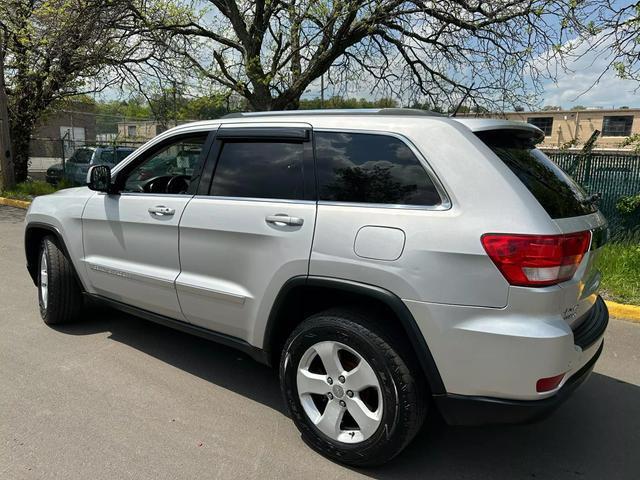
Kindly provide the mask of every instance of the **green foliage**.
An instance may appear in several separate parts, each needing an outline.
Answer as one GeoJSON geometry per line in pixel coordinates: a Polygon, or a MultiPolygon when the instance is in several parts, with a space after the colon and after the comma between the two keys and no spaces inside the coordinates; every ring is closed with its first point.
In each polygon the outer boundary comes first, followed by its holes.
{"type": "Polygon", "coordinates": [[[640,192],[639,194],[628,196],[624,196],[619,199],[616,204],[616,209],[624,215],[632,215],[640,210],[640,192]]]}
{"type": "Polygon", "coordinates": [[[229,96],[224,94],[214,94],[209,96],[197,97],[186,101],[180,109],[178,115],[180,119],[186,119],[201,120],[218,118],[236,110],[229,105],[229,96]]]}
{"type": "Polygon", "coordinates": [[[167,125],[171,124],[175,115],[177,121],[201,120],[218,118],[235,110],[229,104],[229,95],[221,93],[198,97],[189,98],[176,91],[175,102],[172,89],[168,89],[149,96],[148,100],[140,96],[134,97],[126,101],[118,101],[96,102],[95,107],[98,115],[96,119],[97,131],[101,133],[117,133],[117,122],[136,120],[152,120],[167,125]]]}
{"type": "Polygon", "coordinates": [[[635,152],[636,153],[640,153],[640,134],[636,133],[628,137],[621,143],[620,147],[632,146],[635,152]]]}
{"type": "Polygon", "coordinates": [[[113,75],[122,67],[140,60],[137,56],[143,48],[140,43],[130,42],[136,28],[136,21],[132,19],[128,0],[97,1],[93,0],[1,0],[0,5],[0,35],[2,35],[6,86],[9,99],[9,122],[16,181],[27,180],[28,172],[30,138],[37,123],[50,108],[57,103],[80,94],[100,90],[113,83],[113,75]]]}
{"type": "Polygon", "coordinates": [[[395,99],[385,97],[375,100],[367,100],[363,98],[346,98],[339,96],[334,96],[324,100],[324,106],[322,107],[321,99],[317,97],[313,99],[304,99],[300,100],[299,108],[302,110],[326,108],[327,109],[349,109],[372,108],[390,108],[399,107],[398,103],[395,99]]]}
{"type": "Polygon", "coordinates": [[[142,98],[136,97],[126,101],[118,101],[96,102],[96,127],[98,132],[103,133],[117,133],[117,123],[123,121],[133,119],[144,120],[152,118],[152,111],[142,98]]]}
{"type": "Polygon", "coordinates": [[[3,191],[0,195],[7,198],[22,200],[31,200],[35,197],[50,194],[62,189],[71,187],[72,185],[63,180],[59,182],[56,186],[51,185],[43,181],[37,180],[31,180],[17,184],[12,190],[3,191]]]}
{"type": "Polygon", "coordinates": [[[640,238],[636,238],[617,243],[612,243],[605,246],[600,253],[598,264],[602,274],[602,292],[606,298],[623,303],[640,305],[640,238]]]}

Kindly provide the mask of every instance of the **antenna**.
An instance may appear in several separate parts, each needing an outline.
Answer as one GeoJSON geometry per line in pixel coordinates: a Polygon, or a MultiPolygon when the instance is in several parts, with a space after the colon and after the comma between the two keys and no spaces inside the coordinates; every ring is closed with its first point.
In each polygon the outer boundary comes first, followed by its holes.
{"type": "Polygon", "coordinates": [[[463,96],[459,103],[455,109],[450,115],[450,117],[455,117],[464,102],[468,97],[475,84],[475,82],[471,84],[471,85],[463,96]]]}

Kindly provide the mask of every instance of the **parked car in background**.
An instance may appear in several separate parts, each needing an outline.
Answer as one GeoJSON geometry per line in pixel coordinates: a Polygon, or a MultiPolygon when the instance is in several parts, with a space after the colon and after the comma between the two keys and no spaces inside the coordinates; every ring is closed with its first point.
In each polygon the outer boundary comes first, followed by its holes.
{"type": "Polygon", "coordinates": [[[46,174],[45,178],[46,182],[50,184],[55,186],[61,181],[63,177],[64,171],[62,163],[58,163],[51,166],[46,170],[46,174]]]}
{"type": "Polygon", "coordinates": [[[132,147],[120,146],[84,146],[75,150],[74,154],[65,162],[64,169],[62,163],[53,165],[47,169],[46,180],[50,184],[55,185],[63,178],[72,185],[84,185],[86,182],[86,177],[89,167],[96,165],[106,165],[112,167],[116,165],[136,149],[132,147]]]}

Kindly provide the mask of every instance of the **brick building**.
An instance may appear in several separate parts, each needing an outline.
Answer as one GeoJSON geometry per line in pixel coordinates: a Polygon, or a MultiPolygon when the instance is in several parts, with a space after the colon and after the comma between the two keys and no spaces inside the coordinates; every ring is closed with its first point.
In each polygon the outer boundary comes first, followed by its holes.
{"type": "Polygon", "coordinates": [[[493,118],[503,118],[531,123],[542,129],[545,134],[545,139],[541,146],[549,148],[558,148],[576,139],[575,145],[578,149],[587,141],[596,129],[601,132],[595,145],[595,149],[602,150],[612,150],[629,149],[633,147],[620,147],[624,140],[630,135],[640,133],[640,109],[583,109],[585,110],[557,111],[511,112],[486,115],[493,118]]]}

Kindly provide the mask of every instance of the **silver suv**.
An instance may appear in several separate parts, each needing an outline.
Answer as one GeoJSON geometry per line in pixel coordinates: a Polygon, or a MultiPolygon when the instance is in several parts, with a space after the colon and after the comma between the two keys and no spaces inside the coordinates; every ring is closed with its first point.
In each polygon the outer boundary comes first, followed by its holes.
{"type": "Polygon", "coordinates": [[[240,349],[258,361],[279,367],[283,397],[304,440],[323,455],[352,466],[380,464],[396,456],[420,430],[428,410],[438,411],[449,424],[513,423],[537,419],[555,408],[589,375],[602,349],[609,312],[599,296],[598,252],[607,239],[606,221],[583,191],[535,146],[544,133],[530,124],[484,119],[455,119],[411,110],[239,113],[219,120],[183,125],[161,134],[112,169],[99,165],[88,171],[88,188],[69,189],[34,201],[27,216],[25,241],[28,270],[38,288],[41,316],[48,325],[82,318],[83,298],[94,298],[121,310],[240,349]]]}

